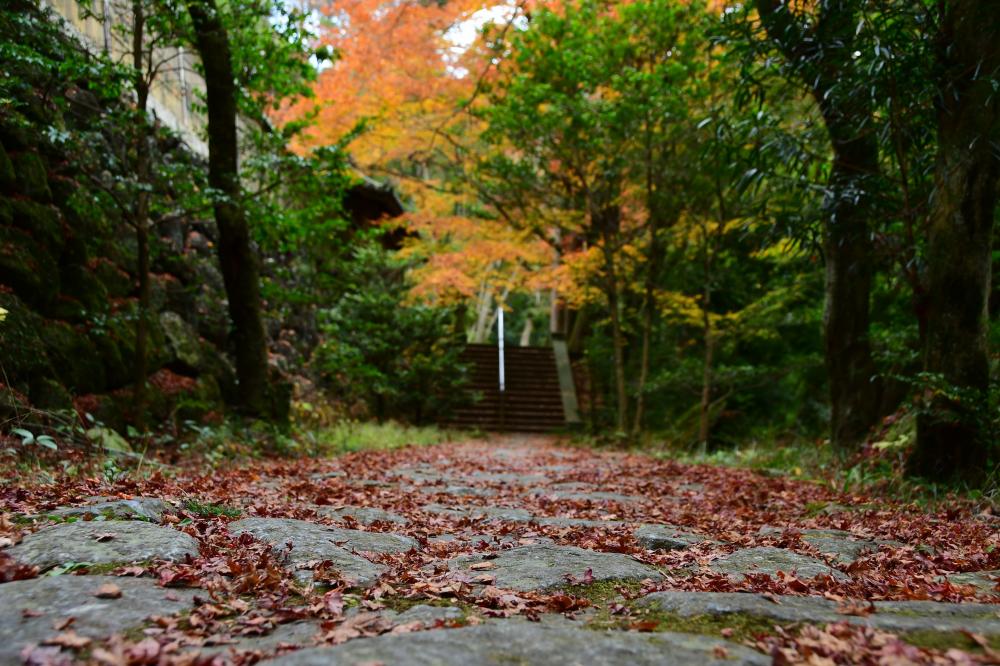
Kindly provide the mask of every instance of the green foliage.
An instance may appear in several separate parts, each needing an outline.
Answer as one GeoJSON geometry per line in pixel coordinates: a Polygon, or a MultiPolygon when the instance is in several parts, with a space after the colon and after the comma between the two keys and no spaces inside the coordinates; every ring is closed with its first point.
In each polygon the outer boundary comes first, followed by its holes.
{"type": "Polygon", "coordinates": [[[352,264],[348,265],[352,287],[334,304],[318,314],[323,340],[315,353],[313,362],[334,395],[348,404],[365,404],[367,412],[381,420],[390,417],[405,418],[419,424],[444,414],[461,398],[459,388],[464,384],[464,370],[458,361],[461,345],[451,333],[451,311],[406,303],[407,285],[404,277],[407,265],[376,246],[357,248],[352,264]]]}

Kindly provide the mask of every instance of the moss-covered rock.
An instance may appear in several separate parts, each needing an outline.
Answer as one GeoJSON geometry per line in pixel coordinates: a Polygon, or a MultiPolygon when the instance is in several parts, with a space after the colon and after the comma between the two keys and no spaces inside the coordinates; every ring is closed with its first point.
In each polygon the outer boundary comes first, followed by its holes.
{"type": "Polygon", "coordinates": [[[46,167],[40,155],[34,152],[23,152],[12,159],[16,175],[18,190],[25,195],[40,202],[47,203],[51,201],[52,194],[48,184],[46,167]]]}
{"type": "Polygon", "coordinates": [[[47,306],[45,310],[45,315],[49,318],[68,322],[72,324],[84,324],[87,320],[87,312],[83,305],[76,299],[65,294],[59,294],[54,301],[47,306]]]}
{"type": "Polygon", "coordinates": [[[131,276],[113,262],[103,256],[92,261],[89,266],[93,274],[103,285],[108,295],[114,298],[122,298],[131,295],[135,288],[135,284],[131,276]]]}
{"type": "Polygon", "coordinates": [[[101,239],[111,234],[114,227],[115,220],[109,213],[108,207],[102,204],[98,197],[84,189],[78,187],[70,193],[61,208],[66,219],[68,225],[76,234],[93,239],[101,239]]]}
{"type": "Polygon", "coordinates": [[[39,378],[31,383],[29,395],[32,404],[39,409],[54,411],[71,410],[73,406],[71,394],[63,385],[54,379],[46,378],[39,378]]]}
{"type": "Polygon", "coordinates": [[[110,297],[105,285],[87,266],[77,264],[73,265],[64,265],[61,269],[61,274],[63,293],[68,295],[80,302],[85,309],[91,312],[106,312],[108,309],[110,297]]]}
{"type": "Polygon", "coordinates": [[[11,227],[0,227],[0,282],[12,287],[23,299],[36,305],[43,305],[52,301],[59,290],[59,277],[56,261],[44,247],[24,231],[11,227]]]}
{"type": "Polygon", "coordinates": [[[159,320],[165,335],[166,343],[166,350],[169,354],[168,364],[179,371],[190,373],[197,373],[203,366],[200,341],[196,331],[177,313],[168,311],[160,313],[159,320]]]}
{"type": "Polygon", "coordinates": [[[66,386],[77,393],[93,393],[103,391],[107,385],[104,367],[93,344],[83,332],[75,329],[64,322],[58,321],[47,321],[40,333],[48,357],[56,377],[66,386]]]}
{"type": "Polygon", "coordinates": [[[215,379],[208,374],[199,378],[193,391],[181,396],[176,400],[175,413],[175,420],[180,423],[187,421],[203,422],[210,413],[221,411],[223,400],[219,386],[215,379]]]}
{"type": "Polygon", "coordinates": [[[111,394],[88,394],[77,398],[74,402],[77,409],[85,415],[90,415],[92,422],[105,426],[114,430],[124,432],[127,424],[127,411],[128,403],[132,401],[130,396],[122,395],[118,396],[111,394]]]}
{"type": "Polygon", "coordinates": [[[220,349],[203,340],[201,344],[201,356],[203,360],[202,376],[211,376],[215,381],[220,391],[221,397],[226,403],[235,404],[238,398],[236,373],[235,368],[227,356],[220,349]]]}
{"type": "Polygon", "coordinates": [[[13,164],[2,143],[0,143],[0,191],[8,192],[12,190],[16,184],[16,176],[13,164]]]}
{"type": "Polygon", "coordinates": [[[6,423],[15,423],[27,413],[29,412],[31,406],[28,397],[23,393],[5,384],[0,383],[0,418],[6,423]]]}
{"type": "MultiPolygon", "coordinates": [[[[90,336],[104,365],[107,379],[107,386],[113,390],[133,383],[136,363],[136,332],[138,317],[138,304],[133,300],[117,311],[101,319],[101,324],[91,329],[90,336]]],[[[169,358],[165,334],[157,316],[153,313],[148,319],[147,334],[147,369],[157,369],[166,364],[169,358]]]]}
{"type": "Polygon", "coordinates": [[[11,201],[12,223],[19,228],[27,232],[40,243],[44,245],[53,255],[57,255],[62,249],[64,242],[64,236],[58,209],[52,206],[28,200],[21,199],[11,201]]]}
{"type": "Polygon", "coordinates": [[[49,377],[53,375],[40,334],[44,321],[14,294],[0,292],[0,307],[8,311],[5,319],[0,328],[0,356],[7,379],[14,386],[26,390],[30,379],[34,377],[49,377]]]}

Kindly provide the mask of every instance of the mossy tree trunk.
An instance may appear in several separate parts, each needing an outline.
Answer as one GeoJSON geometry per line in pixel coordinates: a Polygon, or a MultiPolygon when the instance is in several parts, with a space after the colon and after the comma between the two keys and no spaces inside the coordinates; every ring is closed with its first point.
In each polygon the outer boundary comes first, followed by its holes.
{"type": "Polygon", "coordinates": [[[214,203],[214,212],[219,234],[218,252],[227,296],[229,313],[232,323],[241,410],[252,416],[266,417],[270,415],[266,338],[262,320],[258,260],[252,246],[248,224],[243,206],[238,167],[237,94],[229,36],[214,0],[188,0],[187,5],[194,29],[195,42],[204,70],[208,119],[209,166],[208,182],[218,195],[214,203]]]}
{"type": "Polygon", "coordinates": [[[927,409],[918,417],[917,447],[910,462],[910,473],[938,480],[961,479],[977,483],[985,476],[988,451],[987,393],[989,385],[988,307],[998,180],[1000,173],[1000,100],[995,89],[1000,78],[1000,11],[992,0],[958,0],[944,4],[939,43],[940,87],[935,188],[931,204],[927,259],[928,315],[924,357],[924,371],[939,376],[948,387],[935,392],[927,409]]]}

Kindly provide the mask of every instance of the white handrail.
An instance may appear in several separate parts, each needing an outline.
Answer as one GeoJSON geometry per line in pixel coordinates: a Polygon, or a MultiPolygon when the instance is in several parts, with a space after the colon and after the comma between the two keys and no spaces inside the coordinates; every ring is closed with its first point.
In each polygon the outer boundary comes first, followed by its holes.
{"type": "Polygon", "coordinates": [[[501,393],[505,392],[504,337],[504,312],[502,306],[498,306],[498,315],[497,319],[498,331],[499,374],[499,390],[501,393]]]}

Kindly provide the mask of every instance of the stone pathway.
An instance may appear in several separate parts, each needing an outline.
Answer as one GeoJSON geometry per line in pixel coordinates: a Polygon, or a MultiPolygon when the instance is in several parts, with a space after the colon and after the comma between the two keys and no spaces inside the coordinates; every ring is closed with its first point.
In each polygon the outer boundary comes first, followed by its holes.
{"type": "Polygon", "coordinates": [[[15,517],[22,530],[0,553],[0,564],[33,566],[40,576],[0,584],[0,664],[84,662],[96,655],[158,650],[160,663],[189,661],[196,652],[226,664],[264,659],[273,664],[770,664],[756,637],[778,627],[844,623],[896,633],[914,644],[984,649],[968,642],[971,633],[997,645],[1000,640],[1000,597],[995,570],[948,572],[930,544],[906,542],[879,531],[876,513],[844,520],[851,508],[831,499],[818,509],[781,487],[767,495],[745,480],[737,493],[723,482],[731,470],[647,474],[654,462],[638,457],[560,449],[540,439],[505,439],[315,462],[304,475],[285,467],[241,473],[213,489],[180,483],[167,496],[84,496],[76,503],[47,507],[15,517]],[[921,572],[898,585],[887,572],[904,565],[921,572]],[[865,601],[866,590],[882,590],[879,601],[865,601]]]}

